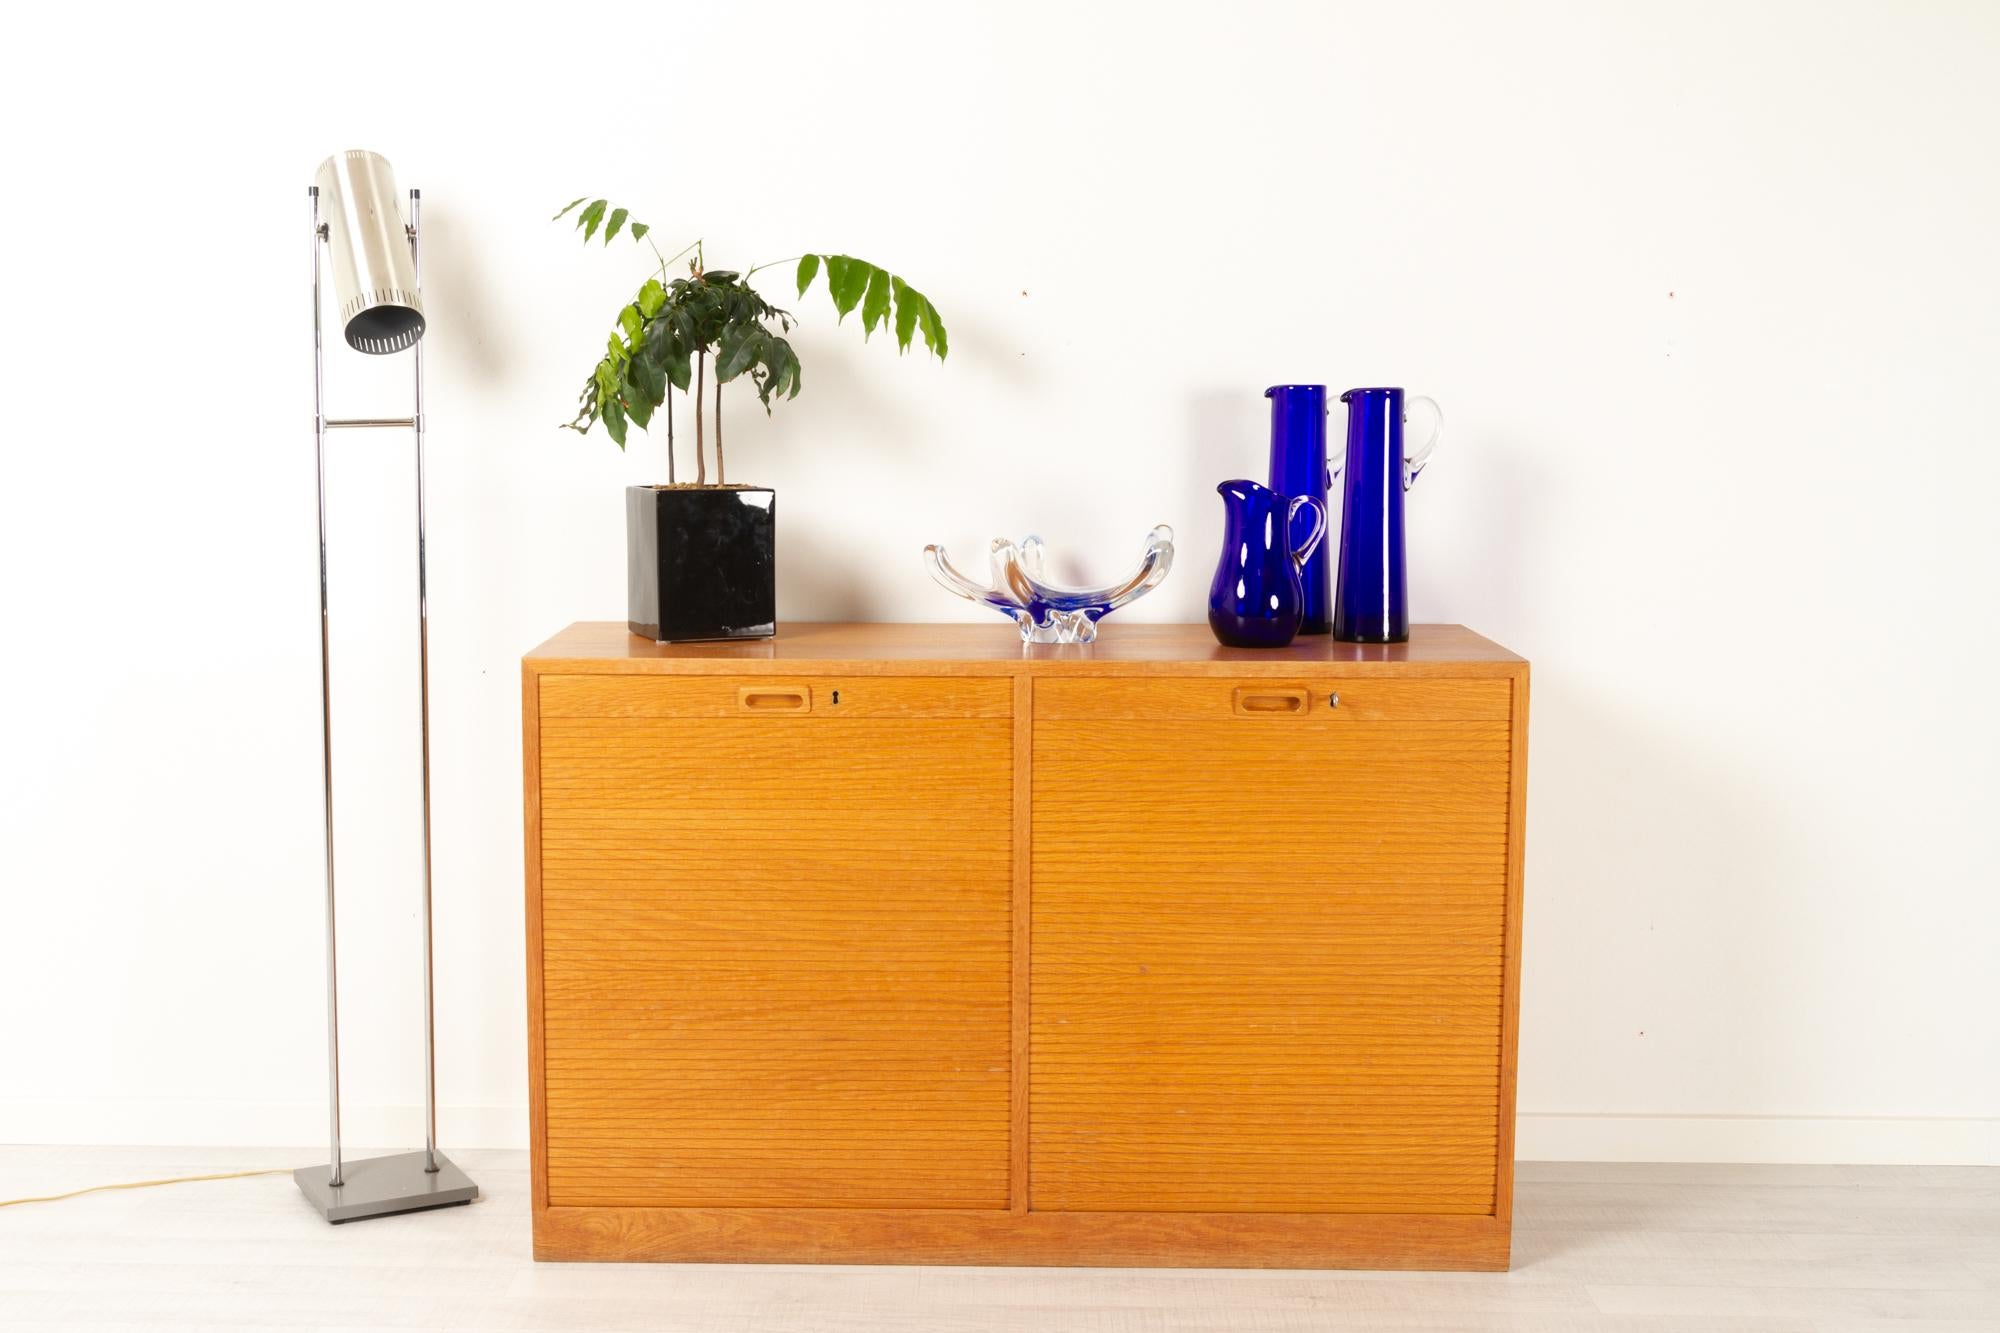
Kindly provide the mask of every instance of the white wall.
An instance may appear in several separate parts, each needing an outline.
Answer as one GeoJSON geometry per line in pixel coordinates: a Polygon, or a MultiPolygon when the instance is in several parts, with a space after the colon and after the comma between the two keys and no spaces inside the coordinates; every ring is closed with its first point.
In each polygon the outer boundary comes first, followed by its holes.
{"type": "MultiPolygon", "coordinates": [[[[557,432],[612,312],[646,268],[632,247],[585,250],[547,215],[584,190],[627,201],[673,245],[701,234],[717,267],[837,248],[889,262],[934,296],[955,349],[941,368],[834,326],[822,292],[801,304],[805,393],[766,421],[738,397],[730,429],[737,475],[782,491],[782,618],[977,619],[925,581],[917,550],[1033,529],[1108,571],[1160,520],[1182,535],[1181,569],[1125,620],[1200,618],[1220,520],[1215,481],[1261,469],[1269,382],[1403,383],[1444,401],[1452,434],[1411,500],[1417,618],[1467,622],[1536,663],[1521,1100],[1524,1154],[2000,1161],[1995,652],[1997,433],[1987,392],[2000,359],[2000,7],[1673,3],[1648,6],[580,6],[52,7],[14,18],[2,69],[10,178],[5,227],[4,760],[0,760],[0,1140],[316,1142],[323,1129],[320,831],[304,188],[328,152],[375,147],[427,201],[441,1067],[447,1144],[525,1140],[517,658],[569,620],[622,617],[621,486],[662,477],[661,450],[557,432]]],[[[333,502],[349,1139],[406,1145],[417,1135],[413,644],[408,452],[395,438],[337,438],[333,502]]],[[[403,376],[340,353],[329,368],[335,412],[400,411],[403,376]]]]}

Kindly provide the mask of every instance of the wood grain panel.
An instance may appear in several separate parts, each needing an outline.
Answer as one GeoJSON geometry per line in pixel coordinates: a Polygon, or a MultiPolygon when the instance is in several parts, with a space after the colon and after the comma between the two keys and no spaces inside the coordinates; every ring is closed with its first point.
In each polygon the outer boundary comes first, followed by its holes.
{"type": "Polygon", "coordinates": [[[1227,679],[1134,677],[1128,678],[1050,680],[1037,694],[1036,717],[1045,721],[1098,720],[1144,721],[1159,718],[1216,719],[1247,716],[1238,699],[1280,699],[1286,689],[1303,692],[1303,710],[1273,710],[1254,720],[1283,725],[1309,720],[1321,725],[1342,725],[1360,721],[1481,720],[1505,724],[1509,718],[1510,690],[1507,680],[1395,680],[1303,674],[1290,679],[1253,682],[1227,679]]]}
{"type": "Polygon", "coordinates": [[[548,1207],[546,1113],[544,1090],[545,1040],[542,952],[541,827],[540,794],[541,783],[539,687],[540,675],[529,662],[522,663],[522,726],[524,777],[524,829],[526,988],[530,1099],[531,1205],[537,1218],[545,1215],[548,1207]]]}
{"type": "Polygon", "coordinates": [[[1031,842],[1032,744],[1034,680],[1023,674],[1012,679],[1014,732],[1013,849],[1010,1020],[1010,1053],[1013,1062],[1009,1205],[1014,1214],[1025,1215],[1030,1207],[1030,1129],[1031,875],[1027,849],[1031,842]]]}
{"type": "Polygon", "coordinates": [[[535,649],[526,660],[551,674],[810,674],[1035,675],[1038,679],[1122,674],[1269,678],[1311,670],[1420,679],[1506,676],[1522,662],[1518,656],[1460,625],[1412,625],[1409,641],[1397,644],[1344,644],[1323,636],[1303,636],[1281,649],[1243,649],[1219,645],[1206,625],[1121,623],[1090,645],[1023,645],[1014,627],[995,618],[975,624],[785,623],[773,639],[701,643],[659,643],[634,635],[620,622],[580,622],[535,649]]]}
{"type": "Polygon", "coordinates": [[[1438,682],[1418,688],[1466,691],[1434,705],[1379,694],[1380,720],[1331,710],[1277,718],[1232,716],[1229,682],[1038,681],[1033,756],[1032,1206],[1039,1211],[1488,1215],[1495,1212],[1505,973],[1511,761],[1507,682],[1438,682]]]}
{"type": "MultiPolygon", "coordinates": [[[[980,1210],[575,1208],[546,1209],[536,1218],[535,1251],[537,1259],[751,1263],[1094,1265],[1505,1270],[1511,1241],[1507,1225],[1494,1217],[1338,1214],[1002,1212],[980,1210]]],[[[1022,1327],[1069,1328],[1043,1308],[1021,1318],[1022,1327]]],[[[1183,1327],[1186,1319],[1168,1318],[1124,1327],[1183,1327]]],[[[939,1328],[988,1327],[945,1318],[939,1328]]]]}
{"type": "MultiPolygon", "coordinates": [[[[859,719],[832,725],[783,716],[649,718],[647,687],[668,682],[615,680],[571,696],[608,716],[542,716],[539,739],[540,959],[548,1205],[1006,1209],[1009,1198],[1012,723],[1007,720],[859,719]]],[[[561,678],[542,680],[545,705],[561,678]]]]}
{"type": "Polygon", "coordinates": [[[613,676],[547,675],[540,682],[543,718],[730,717],[746,714],[741,697],[746,689],[773,691],[790,689],[808,693],[813,706],[807,716],[816,722],[904,717],[1005,718],[1012,712],[1012,686],[1005,678],[860,676],[762,676],[754,678],[656,676],[638,680],[613,676]]]}
{"type": "Polygon", "coordinates": [[[1507,916],[1503,955],[1505,965],[1499,1108],[1500,1135],[1497,1151],[1496,1217],[1512,1225],[1517,1121],[1517,1091],[1520,984],[1522,960],[1528,739],[1529,675],[1525,663],[1512,681],[1507,916]]]}

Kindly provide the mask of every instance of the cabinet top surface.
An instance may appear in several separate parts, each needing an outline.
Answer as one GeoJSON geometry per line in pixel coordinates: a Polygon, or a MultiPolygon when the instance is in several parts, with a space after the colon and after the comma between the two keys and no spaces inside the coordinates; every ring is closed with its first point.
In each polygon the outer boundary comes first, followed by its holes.
{"type": "Polygon", "coordinates": [[[1147,673],[1280,675],[1311,670],[1384,675],[1514,675],[1525,669],[1524,659],[1459,625],[1415,625],[1406,644],[1370,645],[1335,642],[1328,636],[1301,636],[1285,649],[1235,649],[1218,644],[1205,624],[1110,624],[1092,645],[1024,645],[1010,624],[819,623],[784,622],[773,638],[709,643],[657,643],[632,633],[620,622],[577,622],[528,654],[524,663],[532,671],[764,674],[841,668],[880,671],[920,665],[927,674],[1122,674],[1147,673]]]}

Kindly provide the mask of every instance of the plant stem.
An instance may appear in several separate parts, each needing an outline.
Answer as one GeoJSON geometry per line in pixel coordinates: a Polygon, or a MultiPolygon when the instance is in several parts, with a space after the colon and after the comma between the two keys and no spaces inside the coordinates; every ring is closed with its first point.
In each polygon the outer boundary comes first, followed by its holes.
{"type": "Polygon", "coordinates": [[[663,278],[669,277],[668,265],[692,250],[698,249],[701,243],[699,238],[672,256],[661,258],[659,250],[648,237],[646,242],[660,260],[660,272],[663,278]]]}
{"type": "Polygon", "coordinates": [[[783,264],[795,263],[805,256],[800,255],[756,265],[745,272],[743,278],[745,282],[756,273],[765,268],[773,267],[783,264]]]}
{"type": "Polygon", "coordinates": [[[723,449],[723,435],[721,401],[722,381],[718,380],[715,388],[713,409],[715,425],[717,465],[717,485],[726,485],[726,474],[723,449]]]}
{"type": "Polygon", "coordinates": [[[696,438],[697,485],[706,485],[703,433],[703,387],[706,347],[698,349],[695,378],[696,403],[695,408],[696,438]]]}
{"type": "Polygon", "coordinates": [[[675,484],[674,428],[672,402],[672,385],[668,384],[664,404],[667,415],[667,451],[669,470],[669,485],[675,484]]]}

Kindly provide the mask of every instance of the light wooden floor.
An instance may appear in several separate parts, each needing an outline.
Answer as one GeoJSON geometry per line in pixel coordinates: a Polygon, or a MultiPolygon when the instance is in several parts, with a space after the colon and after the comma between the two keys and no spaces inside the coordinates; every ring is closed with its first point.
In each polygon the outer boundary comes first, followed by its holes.
{"type": "MultiPolygon", "coordinates": [[[[1197,1330],[1518,1330],[1524,1333],[1702,1333],[1709,1330],[1835,1333],[2000,1330],[2000,1168],[1948,1168],[1522,1164],[1513,1273],[1499,1276],[1230,1271],[535,1265],[529,1260],[524,1153],[470,1152],[456,1155],[486,1192],[472,1207],[328,1228],[282,1176],[189,1184],[0,1210],[0,1329],[154,1329],[279,1327],[312,1329],[629,1330],[651,1333],[946,1333],[1022,1329],[1083,1333],[1193,1333],[1197,1330]]],[[[0,1199],[102,1182],[303,1162],[310,1154],[263,1150],[0,1148],[0,1199]]]]}

